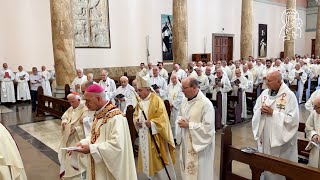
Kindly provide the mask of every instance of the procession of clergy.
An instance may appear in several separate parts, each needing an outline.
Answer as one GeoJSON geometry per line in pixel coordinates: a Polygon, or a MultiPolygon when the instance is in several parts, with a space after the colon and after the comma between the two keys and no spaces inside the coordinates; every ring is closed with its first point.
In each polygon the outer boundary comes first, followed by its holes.
{"type": "MultiPolygon", "coordinates": [[[[181,69],[179,64],[174,64],[174,69],[170,78],[161,61],[156,67],[149,63],[146,68],[143,63],[139,64],[141,68],[131,86],[128,82],[128,78],[123,75],[120,79],[120,87],[116,87],[115,81],[110,78],[105,70],[101,70],[101,79],[98,83],[93,80],[93,74],[84,75],[82,69],[77,69],[77,75],[71,85],[71,93],[66,97],[71,106],[62,117],[61,127],[63,136],[59,149],[58,156],[60,163],[60,178],[67,180],[72,179],[103,180],[107,179],[128,180],[137,179],[136,168],[128,123],[125,115],[127,106],[131,105],[135,108],[134,117],[134,122],[138,135],[139,148],[137,168],[139,173],[143,173],[150,179],[177,179],[173,164],[179,163],[183,180],[201,180],[214,179],[215,121],[215,112],[211,101],[206,97],[206,93],[213,93],[212,99],[216,98],[217,92],[221,91],[223,112],[221,121],[223,125],[227,125],[227,94],[230,90],[234,95],[241,87],[243,95],[242,110],[241,118],[247,118],[245,92],[252,92],[254,88],[261,84],[263,90],[256,102],[252,119],[252,129],[254,138],[257,142],[259,152],[296,162],[298,161],[297,142],[297,134],[299,122],[299,105],[302,101],[303,89],[308,77],[318,85],[320,69],[320,59],[296,56],[291,59],[255,59],[249,56],[248,60],[206,62],[205,66],[201,61],[189,63],[186,70],[181,69]],[[171,108],[171,114],[169,118],[163,100],[169,100],[171,108]],[[180,145],[180,156],[178,160],[174,159],[176,145],[180,145]],[[298,85],[297,93],[290,90],[288,85],[298,85]]],[[[3,68],[0,72],[1,90],[1,102],[15,102],[13,86],[13,79],[17,82],[18,100],[30,100],[30,93],[28,85],[30,79],[31,95],[35,92],[37,87],[42,86],[49,96],[52,90],[46,84],[50,78],[50,73],[46,71],[44,65],[39,73],[35,67],[30,77],[20,66],[18,71],[15,75],[4,62],[3,68]]],[[[310,115],[306,122],[306,133],[310,142],[306,149],[311,149],[309,165],[318,168],[320,167],[319,148],[315,147],[320,143],[320,90],[315,90],[304,106],[310,111],[310,115]]],[[[0,153],[0,175],[6,179],[26,179],[26,177],[18,150],[12,138],[1,124],[0,129],[1,139],[6,146],[0,153]]],[[[269,172],[263,172],[262,179],[285,179],[285,177],[269,172]]],[[[36,99],[33,103],[33,111],[36,107],[36,99]]]]}

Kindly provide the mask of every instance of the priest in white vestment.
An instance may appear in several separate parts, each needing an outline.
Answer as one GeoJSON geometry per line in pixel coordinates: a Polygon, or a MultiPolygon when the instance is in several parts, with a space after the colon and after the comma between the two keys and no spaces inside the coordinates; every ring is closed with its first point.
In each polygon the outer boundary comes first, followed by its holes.
{"type": "MultiPolygon", "coordinates": [[[[297,134],[299,123],[299,115],[297,99],[294,94],[282,80],[282,76],[280,72],[276,71],[268,74],[267,79],[266,78],[268,89],[264,90],[257,100],[254,109],[254,114],[252,120],[252,125],[253,135],[258,144],[258,148],[259,152],[296,162],[298,161],[297,142],[297,134]]],[[[285,179],[285,177],[268,172],[264,172],[263,175],[267,180],[274,180],[285,179]]]]}
{"type": "Polygon", "coordinates": [[[289,83],[292,85],[298,85],[298,90],[296,94],[298,101],[299,105],[302,101],[303,92],[304,88],[304,85],[307,80],[307,74],[300,68],[300,64],[299,63],[295,65],[295,69],[291,70],[289,74],[289,83]],[[298,83],[299,81],[299,85],[298,83]]]}
{"type": "Polygon", "coordinates": [[[30,91],[28,82],[29,80],[29,74],[25,71],[23,71],[23,67],[19,65],[18,70],[20,70],[16,73],[15,78],[16,76],[15,81],[18,83],[17,88],[17,100],[26,101],[31,99],[30,91]]]}
{"type": "Polygon", "coordinates": [[[0,123],[0,140],[1,138],[0,145],[1,149],[0,152],[0,179],[3,180],[27,180],[27,178],[22,160],[20,154],[19,150],[13,138],[7,129],[0,123]]]}
{"type": "Polygon", "coordinates": [[[163,77],[166,81],[167,84],[168,82],[168,80],[169,78],[167,70],[163,68],[163,62],[158,62],[159,74],[159,76],[163,77]]]}
{"type": "Polygon", "coordinates": [[[153,92],[150,87],[150,83],[146,77],[137,76],[137,82],[138,94],[141,99],[136,107],[134,114],[134,122],[137,130],[139,134],[139,144],[138,167],[138,172],[142,172],[150,179],[162,180],[166,180],[170,178],[172,180],[176,180],[176,175],[174,170],[175,156],[175,145],[171,129],[170,122],[165,106],[162,99],[153,92]]]}
{"type": "Polygon", "coordinates": [[[197,80],[193,78],[186,78],[182,83],[183,92],[186,98],[183,99],[177,123],[181,129],[181,134],[177,135],[177,143],[180,144],[180,163],[182,180],[205,180],[215,178],[214,169],[214,162],[215,140],[215,113],[213,105],[210,101],[199,89],[197,80]]]}
{"type": "Polygon", "coordinates": [[[83,74],[83,70],[82,68],[78,68],[77,70],[76,68],[77,75],[71,84],[70,87],[71,92],[76,92],[80,94],[82,94],[81,87],[82,84],[87,81],[87,76],[83,74]]]}
{"type": "Polygon", "coordinates": [[[319,89],[315,91],[311,94],[311,95],[307,102],[305,103],[305,107],[308,111],[312,112],[314,109],[314,102],[317,96],[318,97],[320,94],[320,89],[319,89]]]}
{"type": "Polygon", "coordinates": [[[137,73],[142,77],[143,77],[147,75],[148,73],[147,69],[145,68],[145,64],[144,63],[140,63],[140,71],[137,73]]]}
{"type": "Polygon", "coordinates": [[[282,67],[283,67],[285,71],[285,75],[283,76],[285,83],[288,83],[289,82],[289,78],[287,77],[289,77],[289,73],[293,68],[294,70],[294,65],[290,62],[289,58],[286,58],[284,61],[283,65],[282,63],[282,67]]]}
{"type": "Polygon", "coordinates": [[[254,83],[253,79],[253,75],[252,75],[251,71],[248,70],[248,66],[247,65],[243,65],[243,76],[247,79],[248,87],[247,86],[246,92],[253,92],[253,84],[254,86],[253,82],[254,83]]]}
{"type": "Polygon", "coordinates": [[[42,71],[40,73],[42,78],[41,85],[42,86],[44,95],[48,96],[52,96],[52,94],[50,82],[51,75],[49,71],[47,71],[45,66],[43,66],[41,67],[42,71]]]}
{"type": "Polygon", "coordinates": [[[216,73],[214,77],[213,83],[211,89],[212,87],[211,93],[212,91],[212,99],[215,100],[216,100],[217,92],[221,92],[222,98],[222,110],[221,121],[222,125],[226,125],[227,117],[227,94],[232,88],[229,80],[226,74],[223,74],[223,72],[221,68],[220,68],[216,70],[216,73]]]}
{"type": "Polygon", "coordinates": [[[177,74],[178,78],[180,81],[187,77],[187,73],[182,69],[181,69],[179,64],[174,64],[174,71],[173,69],[172,74],[177,74]]]}
{"type": "Polygon", "coordinates": [[[3,69],[1,70],[0,71],[1,91],[0,93],[1,95],[1,102],[3,103],[12,102],[10,103],[14,103],[16,102],[14,86],[13,81],[15,78],[15,74],[13,73],[11,69],[9,69],[7,63],[3,63],[3,69]]]}
{"type": "Polygon", "coordinates": [[[127,77],[126,76],[122,76],[120,79],[120,84],[122,85],[118,87],[115,92],[115,98],[114,98],[116,102],[117,107],[125,114],[126,112],[127,106],[132,105],[132,101],[135,97],[135,95],[134,88],[127,82],[129,81],[127,77]]]}
{"type": "MultiPolygon", "coordinates": [[[[72,166],[72,156],[69,156],[66,150],[60,149],[63,148],[70,147],[86,137],[85,132],[83,126],[83,119],[87,114],[88,110],[84,103],[80,103],[81,97],[77,92],[71,92],[67,97],[69,103],[70,103],[71,107],[65,112],[61,118],[62,138],[59,147],[58,153],[58,157],[60,164],[60,177],[64,180],[83,180],[83,174],[86,170],[87,156],[85,155],[80,156],[76,156],[78,164],[77,165],[78,170],[75,170],[72,166]]],[[[93,112],[91,115],[93,116],[93,112]]]]}
{"type": "Polygon", "coordinates": [[[195,77],[196,81],[197,79],[199,83],[200,89],[204,95],[205,94],[209,91],[209,81],[208,77],[204,74],[203,73],[202,68],[198,67],[196,69],[197,76],[195,77]]]}
{"type": "Polygon", "coordinates": [[[230,82],[230,83],[232,87],[232,94],[233,96],[237,96],[238,94],[238,89],[241,88],[242,90],[242,109],[241,118],[247,118],[247,112],[246,95],[245,91],[246,92],[248,88],[248,81],[241,73],[240,69],[236,69],[235,71],[235,75],[236,75],[230,82]]]}
{"type": "Polygon", "coordinates": [[[316,168],[320,168],[320,149],[314,144],[320,144],[320,100],[320,96],[317,96],[314,101],[314,105],[310,115],[309,116],[305,124],[306,125],[305,130],[307,137],[309,140],[309,142],[306,148],[306,150],[310,150],[309,161],[308,165],[316,168]]]}
{"type": "Polygon", "coordinates": [[[89,154],[90,157],[87,162],[86,180],[137,180],[136,169],[134,159],[130,133],[127,120],[118,108],[111,103],[111,101],[106,100],[105,90],[99,85],[93,84],[87,88],[83,98],[86,102],[87,108],[91,111],[95,111],[95,118],[93,122],[90,136],[82,140],[75,145],[81,149],[75,151],[86,154],[89,154]]]}
{"type": "Polygon", "coordinates": [[[156,66],[154,66],[153,69],[153,76],[149,78],[149,82],[154,90],[162,100],[168,99],[167,98],[167,91],[166,93],[167,87],[167,82],[164,78],[159,75],[159,68],[156,66]]]}
{"type": "Polygon", "coordinates": [[[261,73],[259,78],[259,82],[262,83],[262,87],[260,88],[265,89],[267,89],[266,80],[267,75],[275,70],[273,69],[271,60],[267,59],[266,61],[266,65],[264,69],[263,67],[262,73],[261,73]]]}
{"type": "Polygon", "coordinates": [[[168,98],[168,102],[169,100],[171,110],[170,119],[170,123],[174,139],[176,139],[176,120],[178,116],[178,113],[180,109],[182,100],[184,97],[184,95],[182,91],[182,86],[178,79],[178,75],[176,74],[172,74],[170,80],[170,82],[167,88],[168,98]]]}
{"type": "Polygon", "coordinates": [[[107,99],[112,101],[113,102],[114,102],[113,97],[114,99],[114,93],[116,90],[116,85],[114,80],[108,77],[108,72],[106,70],[102,70],[101,73],[101,79],[98,84],[105,90],[106,98],[107,99]]]}

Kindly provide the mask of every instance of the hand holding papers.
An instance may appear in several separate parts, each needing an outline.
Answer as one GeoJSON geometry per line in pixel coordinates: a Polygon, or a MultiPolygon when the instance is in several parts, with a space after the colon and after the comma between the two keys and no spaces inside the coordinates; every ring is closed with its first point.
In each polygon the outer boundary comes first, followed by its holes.
{"type": "Polygon", "coordinates": [[[66,148],[61,148],[62,150],[73,151],[79,150],[82,148],[80,147],[64,147],[66,148]]]}

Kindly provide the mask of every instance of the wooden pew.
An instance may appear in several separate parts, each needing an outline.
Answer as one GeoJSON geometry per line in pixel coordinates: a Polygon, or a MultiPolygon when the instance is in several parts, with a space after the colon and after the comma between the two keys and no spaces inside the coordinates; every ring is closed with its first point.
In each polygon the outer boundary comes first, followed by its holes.
{"type": "MultiPolygon", "coordinates": [[[[299,162],[307,164],[309,157],[310,151],[305,150],[306,146],[307,148],[308,143],[309,142],[303,139],[299,139],[298,137],[298,154],[304,158],[299,157],[299,162]]],[[[305,128],[305,124],[300,122],[299,125],[298,132],[303,132],[304,134],[305,139],[306,137],[305,128]]]]}
{"type": "Polygon", "coordinates": [[[37,97],[38,103],[37,108],[37,112],[36,116],[41,116],[45,115],[45,112],[49,113],[54,116],[58,118],[62,118],[61,117],[66,110],[71,106],[67,100],[61,99],[49,96],[47,96],[43,95],[43,88],[40,86],[37,91],[37,97]]]}
{"type": "Polygon", "coordinates": [[[242,110],[242,90],[243,89],[239,88],[237,94],[237,96],[228,95],[227,100],[228,107],[227,110],[227,121],[230,120],[234,120],[234,122],[230,124],[234,124],[242,122],[241,116],[242,110]],[[235,106],[230,106],[231,104],[235,104],[235,106]]]}
{"type": "Polygon", "coordinates": [[[206,93],[206,97],[211,101],[214,107],[215,111],[215,130],[223,128],[222,127],[222,121],[221,123],[222,119],[221,120],[222,116],[222,95],[220,91],[216,93],[218,94],[217,95],[216,100],[212,100],[212,93],[206,93]]]}
{"type": "Polygon", "coordinates": [[[255,89],[254,87],[253,92],[246,92],[246,97],[247,109],[249,113],[250,111],[252,115],[253,113],[253,109],[255,105],[257,98],[260,96],[261,92],[261,86],[260,83],[255,89]]]}
{"type": "Polygon", "coordinates": [[[67,96],[71,93],[71,90],[69,84],[65,84],[65,98],[63,99],[67,100],[67,96]]]}
{"type": "Polygon", "coordinates": [[[264,171],[268,171],[285,176],[287,179],[298,180],[312,179],[313,180],[320,179],[320,169],[309,167],[305,165],[297,163],[282,159],[272,156],[260,153],[251,154],[243,152],[239,149],[232,146],[232,136],[231,127],[225,126],[222,133],[221,138],[221,149],[220,172],[220,180],[245,180],[246,178],[240,176],[232,172],[232,162],[237,161],[249,165],[252,172],[252,180],[260,180],[261,173],[264,171]]]}

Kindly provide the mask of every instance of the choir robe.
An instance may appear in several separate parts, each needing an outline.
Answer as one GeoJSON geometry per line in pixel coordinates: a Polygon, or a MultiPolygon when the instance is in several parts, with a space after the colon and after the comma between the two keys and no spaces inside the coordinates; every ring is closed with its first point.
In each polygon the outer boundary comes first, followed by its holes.
{"type": "Polygon", "coordinates": [[[289,77],[288,79],[289,76],[289,72],[293,69],[294,69],[294,68],[293,64],[289,62],[288,64],[284,63],[282,65],[283,69],[284,67],[285,73],[283,77],[284,79],[285,80],[289,81],[289,77]]]}
{"type": "Polygon", "coordinates": [[[232,72],[230,68],[228,67],[230,66],[224,66],[226,67],[221,66],[221,68],[225,73],[226,71],[227,76],[229,80],[232,78],[232,72]]]}
{"type": "Polygon", "coordinates": [[[247,108],[246,99],[246,95],[245,91],[246,92],[248,88],[248,83],[247,79],[243,76],[239,77],[241,78],[234,77],[230,82],[234,82],[237,78],[240,82],[240,84],[238,86],[234,85],[232,85],[232,92],[233,90],[232,94],[233,96],[237,96],[238,94],[238,88],[241,88],[242,90],[242,109],[241,118],[247,118],[247,108]]]}
{"type": "Polygon", "coordinates": [[[246,92],[253,92],[253,81],[254,83],[252,73],[248,70],[247,72],[243,72],[243,73],[242,77],[243,75],[247,80],[248,86],[246,90],[246,92]]]}
{"type": "Polygon", "coordinates": [[[119,95],[120,94],[124,95],[124,97],[125,101],[117,101],[116,104],[119,109],[125,114],[126,112],[127,106],[132,105],[133,105],[132,101],[135,97],[134,91],[136,90],[129,84],[124,88],[121,86],[118,87],[115,92],[115,96],[119,95]]]}
{"type": "Polygon", "coordinates": [[[79,76],[75,77],[75,78],[71,84],[70,86],[70,90],[73,92],[78,92],[76,93],[82,94],[81,87],[82,84],[87,81],[87,77],[88,76],[84,75],[81,77],[77,77],[79,76]],[[76,88],[76,85],[80,85],[80,87],[78,88],[76,88]]]}
{"type": "Polygon", "coordinates": [[[142,69],[138,72],[139,76],[143,77],[147,75],[148,73],[147,69],[145,68],[142,69]]]}
{"type": "MultiPolygon", "coordinates": [[[[288,86],[283,82],[276,96],[271,96],[271,91],[268,89],[264,90],[257,100],[254,109],[254,114],[252,120],[252,125],[253,135],[258,144],[258,148],[259,152],[296,162],[298,161],[297,144],[297,134],[299,123],[299,116],[298,105],[297,100],[294,94],[288,87],[288,86]],[[261,108],[263,104],[269,106],[274,110],[272,115],[261,114],[261,108]]],[[[269,172],[265,172],[264,175],[266,179],[278,180],[279,179],[285,179],[284,177],[279,175],[273,174],[269,172]]]]}
{"type": "Polygon", "coordinates": [[[306,148],[306,150],[310,150],[309,161],[308,165],[316,168],[320,168],[320,149],[311,143],[312,136],[316,134],[320,135],[320,115],[314,110],[312,110],[305,124],[305,126],[306,124],[305,131],[309,140],[309,142],[306,148]]]}
{"type": "MultiPolygon", "coordinates": [[[[166,167],[170,176],[171,180],[175,180],[176,177],[173,165],[175,162],[175,145],[172,133],[168,115],[164,104],[162,99],[154,93],[150,93],[146,98],[139,102],[140,106],[136,106],[134,114],[134,123],[136,124],[138,119],[140,122],[146,122],[141,109],[139,108],[142,107],[147,119],[151,122],[151,131],[155,141],[159,148],[161,156],[166,164],[166,167]]],[[[150,129],[143,123],[142,128],[138,129],[139,137],[138,169],[138,172],[142,172],[152,179],[168,179],[167,175],[161,160],[158,155],[157,149],[155,147],[155,142],[151,138],[150,129]]]]}
{"type": "Polygon", "coordinates": [[[0,123],[0,140],[1,138],[0,145],[1,149],[0,154],[0,179],[3,180],[27,180],[27,178],[23,164],[19,151],[14,140],[11,135],[5,127],[0,123]]]}
{"type": "Polygon", "coordinates": [[[26,72],[24,71],[20,71],[16,73],[16,76],[15,81],[18,83],[17,88],[17,100],[23,100],[21,101],[30,100],[31,98],[30,91],[28,82],[29,80],[29,74],[26,72]],[[19,79],[21,78],[24,78],[24,80],[19,79]]]}
{"type": "Polygon", "coordinates": [[[44,95],[48,96],[52,96],[51,86],[50,85],[50,81],[49,81],[51,77],[50,72],[49,73],[46,69],[45,71],[40,72],[41,77],[42,75],[42,79],[41,86],[42,86],[44,95]]]}
{"type": "Polygon", "coordinates": [[[159,69],[159,76],[163,77],[166,81],[167,83],[169,78],[168,73],[166,69],[162,68],[163,69],[159,69]]]}
{"type": "Polygon", "coordinates": [[[305,107],[308,111],[312,112],[314,110],[313,107],[314,109],[313,103],[316,97],[320,95],[320,89],[319,89],[315,91],[311,94],[311,95],[307,102],[305,103],[305,107]]]}
{"type": "Polygon", "coordinates": [[[163,100],[167,99],[167,91],[166,93],[167,87],[167,82],[163,77],[159,76],[155,77],[151,77],[149,78],[149,82],[151,85],[156,84],[159,88],[159,93],[157,93],[159,97],[163,100]]]}
{"type": "Polygon", "coordinates": [[[259,84],[258,79],[258,74],[255,68],[250,69],[248,70],[250,71],[252,75],[253,85],[257,86],[259,84]]]}
{"type": "MultiPolygon", "coordinates": [[[[211,85],[212,91],[212,99],[215,100],[216,100],[217,92],[219,92],[220,90],[222,97],[222,110],[221,121],[223,125],[226,125],[227,115],[227,94],[232,88],[229,80],[227,76],[225,75],[223,75],[221,81],[221,82],[223,85],[222,87],[218,87],[214,88],[212,87],[216,85],[216,80],[214,80],[212,86],[211,85]]],[[[215,79],[218,78],[215,74],[215,79]]]]}
{"type": "Polygon", "coordinates": [[[83,173],[86,169],[85,164],[86,166],[87,160],[87,155],[84,154],[77,156],[79,164],[78,163],[79,171],[76,171],[71,165],[71,160],[72,156],[69,156],[69,155],[66,150],[61,150],[61,148],[70,147],[72,146],[81,140],[85,138],[85,135],[82,123],[81,124],[80,119],[84,118],[88,110],[84,104],[82,103],[81,102],[77,108],[73,108],[72,106],[65,112],[61,118],[62,119],[62,123],[66,123],[65,129],[63,130],[62,131],[62,138],[59,147],[58,153],[58,157],[60,164],[60,177],[62,177],[67,180],[81,180],[81,173],[83,173]],[[75,128],[75,132],[72,134],[70,134],[71,129],[75,128]]]}
{"type": "MultiPolygon", "coordinates": [[[[181,133],[177,135],[177,143],[180,144],[181,142],[180,151],[180,163],[182,179],[185,180],[206,180],[215,177],[214,172],[214,162],[215,140],[215,113],[214,108],[212,104],[208,98],[200,91],[199,91],[196,97],[189,101],[185,97],[183,100],[180,111],[179,115],[184,119],[189,120],[189,128],[181,128],[181,133]]],[[[178,117],[177,121],[181,119],[178,117]]]]}
{"type": "Polygon", "coordinates": [[[179,80],[182,80],[187,77],[187,74],[184,70],[180,69],[178,71],[174,70],[173,69],[172,74],[176,74],[177,75],[179,80]]]}
{"type": "Polygon", "coordinates": [[[262,89],[267,89],[266,79],[265,79],[269,73],[273,72],[274,71],[273,67],[268,68],[266,67],[265,67],[260,75],[259,80],[260,83],[262,83],[262,89]]]}
{"type": "Polygon", "coordinates": [[[200,89],[204,95],[205,94],[208,92],[209,88],[209,80],[207,76],[203,74],[200,76],[195,77],[195,78],[199,83],[200,89]]]}
{"type": "Polygon", "coordinates": [[[300,104],[302,101],[303,92],[304,88],[304,83],[306,82],[307,78],[307,74],[301,69],[298,70],[294,69],[293,70],[289,72],[289,77],[288,75],[289,81],[289,83],[292,85],[297,85],[297,79],[295,79],[296,73],[302,73],[302,76],[300,78],[300,82],[299,80],[300,86],[298,84],[298,88],[301,88],[297,90],[300,92],[297,98],[298,98],[298,103],[300,104]]]}
{"type": "Polygon", "coordinates": [[[130,133],[127,120],[123,115],[119,109],[117,109],[110,101],[106,105],[96,112],[91,131],[91,135],[85,139],[83,139],[79,142],[82,144],[89,144],[90,152],[90,157],[88,160],[87,169],[86,180],[137,180],[136,170],[133,153],[131,140],[130,133]]]}
{"type": "Polygon", "coordinates": [[[15,103],[16,101],[15,97],[15,93],[13,81],[15,78],[15,74],[9,69],[3,69],[1,70],[0,71],[1,90],[1,102],[10,102],[15,103]],[[9,78],[4,76],[7,74],[11,77],[9,78]]]}
{"type": "Polygon", "coordinates": [[[310,77],[312,81],[318,81],[318,78],[320,74],[320,65],[316,64],[312,64],[314,65],[310,68],[310,77]],[[315,78],[317,79],[312,79],[315,78]]]}
{"type": "Polygon", "coordinates": [[[171,83],[168,86],[167,93],[168,91],[168,101],[172,104],[170,118],[170,123],[172,131],[173,137],[176,138],[176,120],[178,116],[179,111],[181,106],[182,99],[184,98],[184,95],[182,91],[182,87],[181,83],[177,82],[176,86],[171,83]]]}
{"type": "Polygon", "coordinates": [[[101,80],[99,81],[99,85],[105,90],[106,94],[106,99],[109,100],[111,100],[114,104],[114,99],[113,101],[115,90],[116,92],[116,85],[113,79],[112,79],[108,77],[107,76],[106,81],[101,80]]]}
{"type": "Polygon", "coordinates": [[[188,74],[188,77],[196,78],[198,76],[195,70],[193,70],[190,74],[189,70],[187,74],[188,74]]]}

